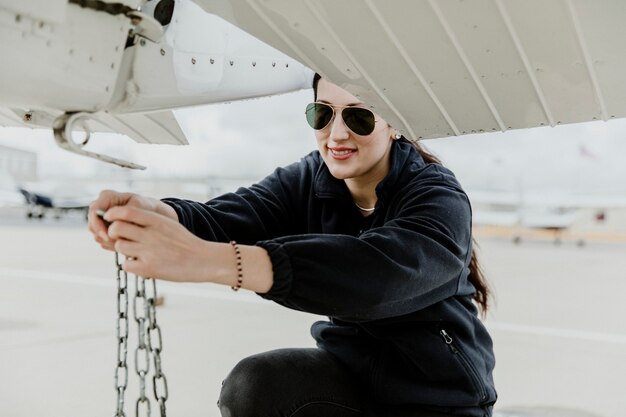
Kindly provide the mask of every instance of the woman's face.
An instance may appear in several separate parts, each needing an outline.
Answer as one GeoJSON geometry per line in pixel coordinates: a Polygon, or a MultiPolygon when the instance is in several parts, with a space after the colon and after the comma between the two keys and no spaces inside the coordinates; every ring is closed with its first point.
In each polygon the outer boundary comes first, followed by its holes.
{"type": "Polygon", "coordinates": [[[359,135],[351,131],[345,124],[341,116],[341,110],[348,106],[366,107],[360,100],[342,88],[323,79],[320,78],[317,89],[317,101],[325,103],[335,108],[335,116],[327,126],[319,130],[315,130],[318,148],[324,161],[334,178],[371,181],[376,183],[384,178],[389,170],[389,155],[392,142],[393,130],[380,116],[375,115],[376,122],[373,133],[366,135],[359,135]]]}

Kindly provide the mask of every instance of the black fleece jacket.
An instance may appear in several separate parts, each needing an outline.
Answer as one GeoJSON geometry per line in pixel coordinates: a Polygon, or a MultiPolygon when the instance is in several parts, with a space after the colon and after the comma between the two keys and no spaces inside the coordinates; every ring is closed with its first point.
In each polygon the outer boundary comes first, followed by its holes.
{"type": "Polygon", "coordinates": [[[319,346],[333,353],[361,377],[376,401],[393,404],[413,404],[454,414],[473,416],[489,416],[496,397],[492,376],[494,361],[491,339],[479,319],[471,298],[475,290],[468,278],[472,247],[470,203],[451,171],[437,164],[426,164],[410,143],[402,139],[392,145],[390,172],[376,188],[378,200],[372,216],[364,217],[356,207],[344,182],[333,177],[316,150],[297,163],[279,169],[258,183],[203,203],[174,199],[162,200],[175,209],[182,224],[194,234],[206,240],[257,245],[267,250],[273,266],[274,284],[268,293],[259,295],[290,308],[328,316],[330,321],[315,322],[311,331],[319,346]]]}

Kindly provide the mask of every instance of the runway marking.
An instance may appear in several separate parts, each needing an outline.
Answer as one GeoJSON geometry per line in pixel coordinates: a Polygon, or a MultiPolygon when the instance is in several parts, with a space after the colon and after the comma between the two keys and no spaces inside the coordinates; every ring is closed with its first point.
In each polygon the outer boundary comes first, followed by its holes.
{"type": "MultiPolygon", "coordinates": [[[[484,323],[488,329],[496,331],[581,340],[626,345],[626,335],[585,331],[539,326],[535,326],[501,322],[489,321],[484,323]]],[[[250,292],[246,293],[233,293],[229,290],[225,291],[218,287],[200,284],[175,283],[159,281],[158,289],[160,293],[172,294],[204,298],[225,300],[236,302],[267,304],[267,301],[250,292]]],[[[112,289],[117,285],[114,278],[109,279],[100,277],[62,273],[58,273],[0,267],[0,279],[10,277],[21,280],[27,279],[110,288],[112,289]]]]}

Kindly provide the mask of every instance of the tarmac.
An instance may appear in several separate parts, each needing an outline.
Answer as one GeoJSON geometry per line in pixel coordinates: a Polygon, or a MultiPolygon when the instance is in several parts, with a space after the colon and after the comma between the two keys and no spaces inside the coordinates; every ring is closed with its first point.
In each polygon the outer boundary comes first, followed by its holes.
{"type": "MultiPolygon", "coordinates": [[[[575,240],[564,239],[558,246],[542,236],[526,235],[520,244],[514,244],[509,236],[487,230],[476,230],[481,261],[497,297],[486,323],[493,337],[497,360],[495,379],[499,394],[496,410],[524,409],[544,413],[532,415],[626,417],[626,302],[626,239],[594,237],[581,248],[575,240]]],[[[0,417],[69,416],[114,416],[116,399],[114,376],[117,352],[116,329],[116,271],[113,253],[101,250],[93,240],[80,216],[30,222],[13,212],[1,212],[0,221],[0,417]]],[[[207,284],[177,284],[158,282],[158,291],[165,301],[156,311],[163,338],[162,367],[168,386],[167,414],[173,416],[197,416],[220,417],[216,404],[222,379],[242,357],[274,348],[315,346],[308,330],[312,322],[325,318],[292,311],[245,292],[234,293],[229,289],[207,284]]],[[[137,331],[130,320],[129,385],[125,398],[127,415],[134,415],[139,388],[133,362],[137,331]]],[[[158,407],[153,400],[152,413],[158,416],[158,407]]],[[[146,392],[152,397],[151,377],[146,392]]]]}

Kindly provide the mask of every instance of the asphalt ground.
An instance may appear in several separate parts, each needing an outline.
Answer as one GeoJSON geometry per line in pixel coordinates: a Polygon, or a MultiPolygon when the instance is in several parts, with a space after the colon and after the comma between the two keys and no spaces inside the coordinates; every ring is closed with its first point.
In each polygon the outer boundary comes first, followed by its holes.
{"type": "MultiPolygon", "coordinates": [[[[477,229],[481,260],[497,299],[486,321],[493,337],[497,359],[495,377],[499,395],[497,411],[514,407],[561,408],[585,411],[601,417],[626,416],[626,304],[623,300],[626,287],[626,240],[593,238],[580,248],[576,239],[564,239],[558,247],[547,236],[526,234],[520,244],[514,244],[508,235],[477,229]]],[[[114,377],[117,351],[116,332],[116,272],[113,254],[100,249],[92,240],[80,216],[29,222],[12,212],[0,215],[0,417],[65,416],[114,416],[116,404],[114,377]]],[[[308,327],[320,317],[286,309],[253,295],[207,284],[187,285],[158,282],[159,294],[164,295],[164,305],[157,307],[157,319],[163,334],[162,368],[168,382],[168,416],[219,416],[216,404],[222,379],[239,359],[254,353],[281,347],[314,346],[308,327]]],[[[126,396],[126,412],[133,416],[139,388],[133,364],[136,330],[131,319],[128,360],[130,381],[126,396]]],[[[152,403],[152,412],[157,415],[158,406],[152,403]]],[[[151,377],[146,392],[152,394],[151,377]]]]}

